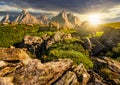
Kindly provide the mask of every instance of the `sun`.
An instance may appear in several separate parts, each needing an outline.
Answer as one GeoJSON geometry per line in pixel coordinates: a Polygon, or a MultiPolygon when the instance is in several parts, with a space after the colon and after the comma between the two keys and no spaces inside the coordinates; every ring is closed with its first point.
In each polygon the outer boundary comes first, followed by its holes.
{"type": "Polygon", "coordinates": [[[89,21],[91,25],[97,25],[101,23],[100,16],[100,14],[91,14],[90,16],[89,14],[88,21],[89,21]]]}

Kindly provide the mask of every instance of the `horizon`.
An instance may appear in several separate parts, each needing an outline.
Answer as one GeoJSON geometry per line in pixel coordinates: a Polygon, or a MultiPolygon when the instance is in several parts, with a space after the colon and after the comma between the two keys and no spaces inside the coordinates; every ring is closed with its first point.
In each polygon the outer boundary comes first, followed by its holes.
{"type": "Polygon", "coordinates": [[[40,0],[36,0],[32,1],[34,0],[28,1],[30,0],[23,1],[15,0],[17,1],[13,1],[5,0],[7,1],[1,0],[0,3],[0,19],[1,19],[6,15],[4,14],[10,12],[8,13],[16,12],[16,13],[20,12],[24,9],[28,10],[28,11],[38,15],[42,13],[48,14],[49,15],[50,13],[50,16],[54,16],[58,14],[60,12],[64,10],[67,12],[72,13],[76,16],[78,16],[81,21],[85,21],[88,20],[88,16],[91,14],[100,14],[102,16],[101,19],[102,23],[113,22],[119,22],[120,20],[120,1],[116,0],[109,0],[109,2],[105,0],[97,0],[99,1],[91,0],[81,1],[83,0],[75,1],[71,1],[73,0],[66,1],[68,0],[64,1],[58,0],[59,1],[51,0],[44,0],[38,1],[40,0]]]}

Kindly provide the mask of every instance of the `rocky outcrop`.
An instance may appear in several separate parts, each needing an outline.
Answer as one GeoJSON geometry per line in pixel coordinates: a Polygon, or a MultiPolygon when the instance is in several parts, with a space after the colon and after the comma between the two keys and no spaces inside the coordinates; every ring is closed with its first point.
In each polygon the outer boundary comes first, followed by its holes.
{"type": "MultiPolygon", "coordinates": [[[[21,49],[17,48],[19,49],[15,48],[0,48],[0,60],[3,61],[20,61],[25,64],[27,64],[31,59],[28,54],[21,49]]],[[[5,63],[4,62],[0,62],[1,63],[2,63],[4,67],[5,63]]]]}
{"type": "Polygon", "coordinates": [[[53,28],[57,30],[59,30],[60,26],[59,27],[59,23],[52,21],[50,23],[49,21],[49,25],[50,29],[53,28]]]}
{"type": "Polygon", "coordinates": [[[98,54],[103,51],[105,47],[98,39],[94,38],[85,38],[84,41],[84,47],[90,51],[91,53],[91,55],[95,55],[98,54]]]}
{"type": "Polygon", "coordinates": [[[120,63],[116,61],[105,57],[100,57],[102,58],[93,58],[95,59],[94,62],[95,60],[94,65],[94,69],[101,77],[102,75],[102,79],[104,79],[101,81],[107,80],[106,81],[107,83],[113,85],[119,85],[120,83],[120,76],[116,76],[119,75],[120,75],[120,63]]]}
{"type": "Polygon", "coordinates": [[[110,49],[118,44],[116,43],[119,43],[120,41],[120,36],[119,38],[120,34],[120,30],[119,29],[111,28],[106,28],[106,30],[102,36],[101,35],[100,40],[106,47],[106,49],[110,49]]]}
{"type": "Polygon", "coordinates": [[[79,84],[85,85],[88,81],[90,76],[89,75],[83,65],[83,64],[78,65],[80,66],[75,66],[73,65],[73,61],[69,59],[60,59],[53,61],[45,63],[41,63],[40,60],[36,59],[31,59],[26,53],[26,52],[21,49],[14,48],[1,48],[0,51],[0,57],[6,56],[6,59],[2,58],[0,59],[2,64],[0,68],[0,85],[34,85],[32,84],[39,85],[66,85],[64,84],[71,85],[81,85],[79,84]],[[80,77],[82,81],[79,81],[80,77]],[[16,58],[16,59],[13,57],[14,55],[16,58]],[[29,63],[24,63],[24,62],[28,62],[29,63]],[[15,61],[18,60],[20,61],[15,61]],[[29,62],[28,60],[29,58],[29,62]],[[79,80],[78,78],[79,76],[79,80]]]}
{"type": "Polygon", "coordinates": [[[59,31],[57,32],[53,35],[51,36],[47,36],[49,35],[45,34],[41,37],[31,36],[25,36],[23,40],[23,43],[21,43],[20,48],[27,48],[27,50],[31,52],[31,53],[37,57],[43,56],[41,55],[46,51],[55,43],[59,41],[63,41],[67,39],[71,39],[72,38],[71,34],[67,34],[59,31]]]}

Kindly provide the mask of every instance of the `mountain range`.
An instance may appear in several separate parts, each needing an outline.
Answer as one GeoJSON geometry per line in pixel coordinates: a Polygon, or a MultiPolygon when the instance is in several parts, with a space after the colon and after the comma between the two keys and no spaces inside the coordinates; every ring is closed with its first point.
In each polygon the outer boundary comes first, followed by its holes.
{"type": "Polygon", "coordinates": [[[21,13],[16,16],[10,16],[7,14],[1,21],[1,23],[12,22],[14,22],[26,24],[48,24],[50,22],[54,22],[52,21],[59,23],[60,27],[63,27],[72,28],[77,25],[80,25],[81,23],[80,19],[76,16],[73,15],[73,14],[65,12],[66,11],[63,11],[57,15],[53,17],[50,19],[47,17],[45,16],[47,15],[41,15],[37,17],[34,16],[26,10],[23,10],[21,13]]]}

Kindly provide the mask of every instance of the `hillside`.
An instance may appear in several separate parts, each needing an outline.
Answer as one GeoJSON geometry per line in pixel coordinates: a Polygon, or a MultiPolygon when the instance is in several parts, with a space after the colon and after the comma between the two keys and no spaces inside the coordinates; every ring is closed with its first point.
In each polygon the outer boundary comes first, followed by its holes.
{"type": "Polygon", "coordinates": [[[0,85],[120,85],[120,0],[0,0],[0,20],[1,18],[0,25],[0,85]]]}
{"type": "Polygon", "coordinates": [[[120,22],[115,22],[111,23],[107,23],[102,25],[102,26],[106,26],[116,28],[120,28],[120,22]]]}
{"type": "Polygon", "coordinates": [[[0,68],[1,66],[0,73],[1,79],[0,84],[2,83],[6,84],[7,83],[20,85],[21,84],[33,84],[33,81],[36,85],[43,84],[50,84],[59,85],[61,81],[69,85],[69,81],[75,84],[85,84],[92,85],[95,83],[113,85],[119,85],[120,81],[120,77],[115,75],[120,75],[120,47],[119,43],[120,29],[116,29],[109,27],[97,27],[101,29],[98,29],[94,30],[94,35],[92,31],[91,32],[92,27],[88,26],[84,26],[88,24],[86,24],[76,27],[78,28],[68,29],[57,29],[57,27],[52,24],[47,26],[43,26],[39,24],[20,24],[10,23],[6,24],[0,24],[0,58],[0,68]],[[6,82],[6,79],[11,79],[11,81],[6,82]],[[31,79],[32,81],[30,82],[27,80],[31,79]],[[84,28],[87,27],[87,29],[84,28]],[[20,77],[22,76],[23,78],[20,77]],[[43,82],[41,81],[44,80],[43,82]]]}

